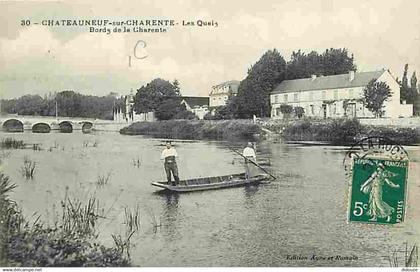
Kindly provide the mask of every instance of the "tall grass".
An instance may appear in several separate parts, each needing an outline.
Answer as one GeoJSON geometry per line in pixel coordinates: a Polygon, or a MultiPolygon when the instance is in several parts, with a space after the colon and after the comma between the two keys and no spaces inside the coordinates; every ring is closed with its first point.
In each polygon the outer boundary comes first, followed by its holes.
{"type": "Polygon", "coordinates": [[[141,160],[140,157],[136,157],[138,158],[132,159],[132,163],[134,167],[139,168],[140,168],[141,164],[141,160]]]}
{"type": "Polygon", "coordinates": [[[25,142],[24,144],[23,140],[16,140],[13,138],[5,138],[3,139],[2,139],[0,144],[1,146],[1,148],[8,149],[24,149],[25,147],[25,142]]]}
{"type": "Polygon", "coordinates": [[[159,222],[155,214],[151,208],[150,208],[146,210],[148,211],[147,212],[151,220],[151,222],[154,233],[156,233],[159,227],[163,226],[162,225],[160,219],[159,222]]]}
{"type": "Polygon", "coordinates": [[[36,162],[31,160],[29,157],[25,156],[24,159],[24,163],[21,169],[21,172],[23,176],[27,179],[33,179],[34,177],[35,172],[36,168],[36,162]]]}
{"type": "Polygon", "coordinates": [[[393,252],[389,254],[388,259],[391,268],[392,267],[417,267],[418,261],[418,246],[414,244],[414,245],[409,246],[407,242],[405,244],[405,248],[404,250],[396,249],[392,251],[393,252]]]}
{"type": "Polygon", "coordinates": [[[133,211],[130,211],[126,206],[124,210],[125,214],[125,218],[126,232],[127,236],[133,232],[138,232],[140,227],[140,218],[139,207],[137,204],[136,207],[133,211]]]}
{"type": "Polygon", "coordinates": [[[0,258],[0,264],[6,266],[44,267],[61,266],[81,267],[86,266],[100,267],[109,266],[130,266],[130,260],[126,258],[117,246],[111,247],[106,247],[96,242],[97,236],[96,232],[97,220],[102,217],[99,214],[99,203],[96,198],[90,198],[86,203],[76,199],[71,199],[66,196],[62,202],[62,215],[53,228],[46,227],[37,219],[31,226],[25,219],[15,203],[7,198],[7,193],[16,188],[5,175],[0,174],[0,244],[2,248],[0,258]]]}
{"type": "Polygon", "coordinates": [[[16,188],[17,186],[17,185],[12,183],[9,178],[9,177],[2,173],[0,173],[0,197],[5,198],[3,199],[7,198],[9,192],[10,192],[16,188]]]}
{"type": "Polygon", "coordinates": [[[106,185],[107,185],[111,178],[112,173],[110,170],[109,172],[105,174],[101,174],[97,176],[97,178],[96,182],[97,186],[102,187],[106,185]]]}
{"type": "Polygon", "coordinates": [[[77,233],[77,234],[87,236],[95,234],[95,230],[96,222],[101,216],[99,214],[100,209],[98,199],[91,197],[93,198],[89,198],[87,203],[83,203],[78,199],[74,199],[72,200],[68,198],[61,202],[62,208],[63,208],[62,212],[61,225],[63,231],[68,234],[77,233]]]}
{"type": "Polygon", "coordinates": [[[35,151],[41,151],[42,150],[40,144],[33,144],[33,148],[31,148],[35,151]]]}

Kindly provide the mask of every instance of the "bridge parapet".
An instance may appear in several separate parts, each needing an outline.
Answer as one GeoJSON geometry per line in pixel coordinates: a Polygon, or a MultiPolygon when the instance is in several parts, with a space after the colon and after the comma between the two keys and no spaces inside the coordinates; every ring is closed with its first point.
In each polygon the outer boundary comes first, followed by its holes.
{"type": "Polygon", "coordinates": [[[99,120],[91,118],[84,118],[62,117],[57,118],[53,116],[32,116],[10,115],[4,115],[0,117],[0,130],[14,131],[33,130],[35,125],[44,124],[44,128],[49,125],[50,130],[63,130],[64,124],[67,128],[66,131],[70,132],[74,130],[82,130],[93,129],[95,124],[99,120]]]}

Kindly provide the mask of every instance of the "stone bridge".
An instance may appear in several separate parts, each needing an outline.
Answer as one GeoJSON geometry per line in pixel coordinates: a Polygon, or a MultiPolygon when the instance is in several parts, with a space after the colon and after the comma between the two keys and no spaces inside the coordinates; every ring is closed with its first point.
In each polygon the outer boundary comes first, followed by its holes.
{"type": "Polygon", "coordinates": [[[105,124],[112,124],[114,121],[101,120],[89,118],[65,117],[43,116],[34,116],[12,115],[2,115],[0,118],[0,127],[2,131],[11,132],[23,132],[24,130],[28,130],[34,132],[43,133],[47,133],[53,130],[57,130],[69,133],[75,130],[80,130],[84,132],[90,131],[95,128],[95,123],[102,126],[105,124]]]}

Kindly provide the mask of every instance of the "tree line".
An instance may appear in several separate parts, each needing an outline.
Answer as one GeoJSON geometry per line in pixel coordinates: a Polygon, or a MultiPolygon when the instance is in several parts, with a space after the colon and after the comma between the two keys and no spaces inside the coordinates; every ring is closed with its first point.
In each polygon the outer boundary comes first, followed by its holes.
{"type": "Polygon", "coordinates": [[[56,105],[58,110],[58,116],[75,117],[81,117],[102,119],[113,120],[113,109],[118,105],[122,107],[124,100],[117,98],[115,93],[110,93],[109,95],[100,97],[89,95],[85,95],[72,91],[63,91],[43,96],[37,95],[25,95],[15,99],[5,99],[1,100],[1,113],[42,116],[56,116],[56,105]]]}

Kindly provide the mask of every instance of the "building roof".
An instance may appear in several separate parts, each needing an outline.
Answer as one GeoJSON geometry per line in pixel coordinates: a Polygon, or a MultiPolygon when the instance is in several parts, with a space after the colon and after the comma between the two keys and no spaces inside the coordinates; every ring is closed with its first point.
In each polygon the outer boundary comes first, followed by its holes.
{"type": "Polygon", "coordinates": [[[309,78],[290,80],[284,80],[273,90],[272,94],[282,93],[302,91],[335,89],[344,88],[362,87],[367,85],[372,79],[378,79],[386,70],[380,70],[378,71],[366,72],[354,73],[354,79],[350,81],[349,78],[349,73],[337,75],[316,77],[315,79],[309,78]]]}
{"type": "Polygon", "coordinates": [[[239,88],[240,81],[236,80],[231,80],[212,86],[212,92],[211,90],[210,95],[213,94],[228,94],[228,91],[224,91],[223,89],[220,89],[220,87],[229,86],[231,86],[230,87],[232,94],[237,94],[238,86],[239,88]]]}
{"type": "Polygon", "coordinates": [[[181,98],[180,96],[181,102],[184,101],[192,108],[193,108],[196,106],[200,107],[201,106],[208,106],[209,104],[209,97],[198,97],[186,96],[182,96],[181,98]]]}
{"type": "Polygon", "coordinates": [[[231,81],[226,81],[216,85],[212,86],[213,88],[220,87],[226,85],[239,85],[240,83],[240,81],[236,80],[229,80],[231,81]]]}

